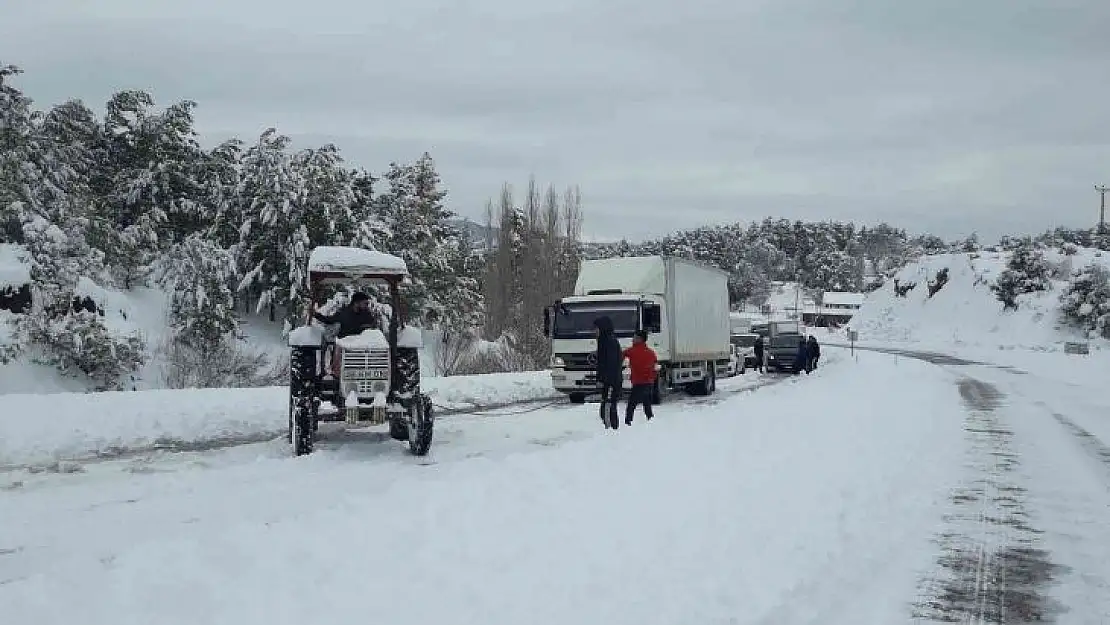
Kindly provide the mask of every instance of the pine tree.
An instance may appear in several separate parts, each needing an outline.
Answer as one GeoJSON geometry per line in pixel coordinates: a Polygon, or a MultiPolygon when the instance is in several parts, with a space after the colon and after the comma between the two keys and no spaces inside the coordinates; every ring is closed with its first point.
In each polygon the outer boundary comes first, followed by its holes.
{"type": "Polygon", "coordinates": [[[415,163],[405,166],[392,163],[384,177],[388,184],[388,189],[378,200],[389,227],[390,237],[387,250],[405,259],[413,281],[404,291],[405,304],[414,316],[427,319],[443,319],[451,305],[452,294],[457,286],[449,272],[451,250],[458,231],[447,222],[454,215],[443,206],[446,193],[440,187],[440,179],[431,156],[425,152],[415,163]]]}
{"type": "Polygon", "coordinates": [[[1045,291],[1051,288],[1052,269],[1041,251],[1034,248],[1031,242],[1026,242],[1014,250],[1005,270],[999,276],[995,284],[991,287],[997,298],[1007,310],[1018,310],[1017,296],[1024,294],[1045,291]]]}
{"type": "Polygon", "coordinates": [[[277,308],[285,308],[285,319],[288,323],[303,318],[303,295],[306,288],[304,274],[311,245],[300,202],[304,191],[304,184],[286,149],[290,140],[270,128],[261,135],[257,144],[248,149],[244,157],[239,193],[248,202],[244,208],[244,222],[239,232],[239,242],[234,251],[239,265],[245,274],[236,289],[255,303],[256,313],[266,310],[271,321],[277,321],[277,308]]]}
{"type": "Polygon", "coordinates": [[[233,338],[238,328],[238,321],[235,311],[235,298],[236,266],[232,254],[198,234],[193,234],[171,248],[161,261],[157,269],[158,282],[170,296],[169,319],[175,340],[194,350],[205,351],[233,338]]]}
{"type": "Polygon", "coordinates": [[[1068,322],[1080,328],[1089,334],[1110,338],[1110,270],[1097,263],[1092,263],[1077,271],[1061,295],[1061,315],[1068,322]]]}

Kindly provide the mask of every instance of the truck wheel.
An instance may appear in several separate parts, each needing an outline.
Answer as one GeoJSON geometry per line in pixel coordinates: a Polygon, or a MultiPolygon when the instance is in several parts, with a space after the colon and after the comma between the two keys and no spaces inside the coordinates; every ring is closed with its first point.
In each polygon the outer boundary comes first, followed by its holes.
{"type": "Polygon", "coordinates": [[[409,410],[408,436],[410,453],[415,456],[424,456],[429,452],[432,441],[434,421],[433,408],[429,396],[418,394],[413,397],[409,410]]]}
{"type": "Polygon", "coordinates": [[[586,397],[582,394],[574,393],[569,395],[569,401],[573,404],[584,404],[586,397]]]}
{"type": "Polygon", "coordinates": [[[707,396],[712,394],[716,389],[716,379],[714,363],[708,361],[704,377],[700,381],[690,384],[688,387],[690,394],[698,396],[707,396]]]}

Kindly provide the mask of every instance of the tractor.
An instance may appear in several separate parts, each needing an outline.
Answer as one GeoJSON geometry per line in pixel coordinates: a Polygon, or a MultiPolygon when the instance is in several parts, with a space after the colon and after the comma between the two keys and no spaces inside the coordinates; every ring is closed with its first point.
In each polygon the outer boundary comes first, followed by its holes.
{"type": "Polygon", "coordinates": [[[434,415],[430,398],[421,392],[418,349],[423,346],[420,329],[405,325],[398,287],[410,276],[404,260],[381,252],[357,248],[325,246],[313,248],[308,261],[308,302],[306,323],[289,332],[290,370],[289,438],[296,456],[312,453],[320,422],[345,422],[349,425],[388,425],[390,437],[406,442],[412,455],[423,456],[429,452],[433,435],[434,415]],[[335,330],[313,318],[318,306],[326,300],[325,291],[364,285],[383,287],[389,298],[388,320],[383,329],[368,328],[356,335],[337,338],[335,330]],[[320,406],[325,400],[335,407],[336,413],[321,413],[320,406]]]}

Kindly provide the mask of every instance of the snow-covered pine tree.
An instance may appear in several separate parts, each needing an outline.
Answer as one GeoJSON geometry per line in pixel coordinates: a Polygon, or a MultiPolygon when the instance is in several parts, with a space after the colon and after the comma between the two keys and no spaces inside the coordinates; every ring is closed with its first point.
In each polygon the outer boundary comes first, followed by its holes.
{"type": "Polygon", "coordinates": [[[234,339],[239,325],[235,310],[235,285],[237,278],[236,265],[231,253],[196,232],[169,249],[157,265],[155,274],[159,284],[170,295],[169,323],[174,332],[175,340],[193,349],[202,351],[209,347],[214,348],[226,340],[234,339]]]}
{"type": "Polygon", "coordinates": [[[802,283],[805,287],[822,291],[860,291],[862,287],[863,272],[861,259],[855,258],[840,250],[822,250],[815,253],[810,257],[809,272],[804,274],[802,283]]]}
{"type": "Polygon", "coordinates": [[[304,182],[286,150],[290,139],[269,128],[244,155],[239,195],[244,198],[244,221],[239,231],[239,242],[235,251],[238,265],[244,274],[236,290],[255,303],[256,312],[267,311],[271,321],[277,321],[279,307],[283,310],[284,321],[293,323],[302,318],[303,294],[306,285],[303,279],[311,243],[304,222],[302,200],[304,193],[304,182]]]}
{"type": "Polygon", "coordinates": [[[391,233],[387,250],[405,259],[412,277],[412,284],[405,289],[404,296],[412,317],[444,319],[457,285],[450,273],[449,261],[450,251],[458,231],[448,223],[453,214],[443,205],[447,193],[440,188],[440,179],[431,156],[425,152],[415,163],[405,166],[392,163],[384,176],[389,188],[379,199],[391,233]]]}
{"type": "Polygon", "coordinates": [[[1042,252],[1034,247],[1031,241],[1026,241],[1014,249],[1005,269],[991,288],[1006,310],[1018,310],[1017,296],[1024,294],[1049,290],[1051,285],[1052,268],[1042,252]]]}
{"type": "Polygon", "coordinates": [[[1110,270],[1098,263],[1092,263],[1075,272],[1072,279],[1061,295],[1061,314],[1066,321],[1080,328],[1089,334],[1110,338],[1110,270]]]}
{"type": "Polygon", "coordinates": [[[351,209],[355,201],[352,172],[344,168],[342,158],[334,145],[329,144],[319,148],[302,150],[293,156],[292,165],[303,181],[303,195],[299,200],[303,213],[303,223],[306,227],[309,239],[312,245],[332,244],[351,239],[356,229],[351,209]]]}
{"type": "Polygon", "coordinates": [[[245,221],[244,212],[244,203],[238,194],[240,183],[243,151],[241,140],[232,139],[224,142],[206,154],[202,160],[198,180],[202,200],[212,217],[210,223],[204,231],[206,237],[217,243],[221,248],[230,249],[239,242],[239,230],[245,221]]]}
{"type": "Polygon", "coordinates": [[[159,250],[207,226],[212,218],[201,202],[203,194],[196,180],[201,166],[203,154],[196,140],[192,113],[195,103],[187,101],[174,104],[161,113],[153,113],[154,99],[144,91],[131,90],[117,93],[109,100],[104,125],[106,159],[94,180],[94,189],[102,204],[101,212],[115,227],[118,237],[104,248],[116,277],[125,289],[142,283],[147,267],[155,258],[159,250]]]}
{"type": "Polygon", "coordinates": [[[346,243],[352,246],[372,250],[382,250],[386,248],[392,236],[392,232],[385,218],[380,212],[374,196],[374,185],[378,180],[365,170],[358,170],[354,174],[351,184],[351,202],[349,212],[353,227],[350,240],[346,243]]]}

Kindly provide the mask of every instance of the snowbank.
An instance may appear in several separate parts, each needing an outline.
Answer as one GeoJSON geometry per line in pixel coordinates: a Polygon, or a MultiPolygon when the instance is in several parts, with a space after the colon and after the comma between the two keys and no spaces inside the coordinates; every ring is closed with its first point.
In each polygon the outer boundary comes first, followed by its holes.
{"type": "Polygon", "coordinates": [[[0,247],[0,290],[12,286],[18,287],[30,282],[30,266],[25,248],[14,244],[2,243],[0,247]]]}
{"type": "MultiPolygon", "coordinates": [[[[1055,280],[1050,291],[1019,296],[1017,311],[1006,311],[989,288],[1006,266],[1009,253],[980,252],[926,256],[904,268],[896,277],[902,284],[917,283],[903,298],[895,295],[893,279],[869,295],[848,326],[858,331],[860,344],[899,345],[949,353],[956,351],[967,354],[969,350],[1006,350],[1061,351],[1064,341],[1082,339],[1082,333],[1062,323],[1059,317],[1059,297],[1068,280],[1055,280]],[[949,270],[948,281],[931,299],[928,294],[928,282],[934,280],[939,270],[949,270]]],[[[1046,259],[1060,267],[1060,275],[1066,278],[1072,271],[1092,262],[1101,262],[1110,267],[1110,256],[1091,249],[1080,249],[1076,255],[1069,258],[1053,250],[1045,250],[1046,259]]],[[[1101,341],[1091,345],[1093,350],[1106,347],[1101,341]]]]}
{"type": "Polygon", "coordinates": [[[660,412],[656,421],[611,434],[602,431],[587,406],[562,417],[592,422],[595,436],[496,459],[479,457],[418,467],[410,463],[368,463],[325,454],[245,466],[239,471],[199,471],[167,477],[152,476],[151,493],[131,493],[128,505],[72,507],[80,522],[68,523],[55,506],[47,528],[13,523],[13,545],[29,545],[22,569],[12,565],[12,581],[0,585],[0,602],[11,622],[49,624],[152,623],[353,623],[367,620],[395,624],[623,624],[760,622],[903,623],[921,571],[933,566],[932,534],[961,468],[959,395],[944,370],[916,362],[891,368],[888,357],[866,354],[854,361],[713,406],[660,412]],[[73,548],[36,570],[53,537],[73,548]],[[77,540],[71,526],[104,540],[77,540]]]}
{"type": "MultiPolygon", "coordinates": [[[[17,394],[0,396],[0,465],[41,465],[68,459],[84,458],[164,445],[203,445],[231,441],[261,440],[282,435],[287,427],[288,389],[280,387],[253,389],[218,389],[164,390],[100,393],[67,393],[48,395],[17,394]]],[[[548,371],[425,379],[424,387],[440,408],[460,408],[546,398],[554,395],[548,371]]]]}

